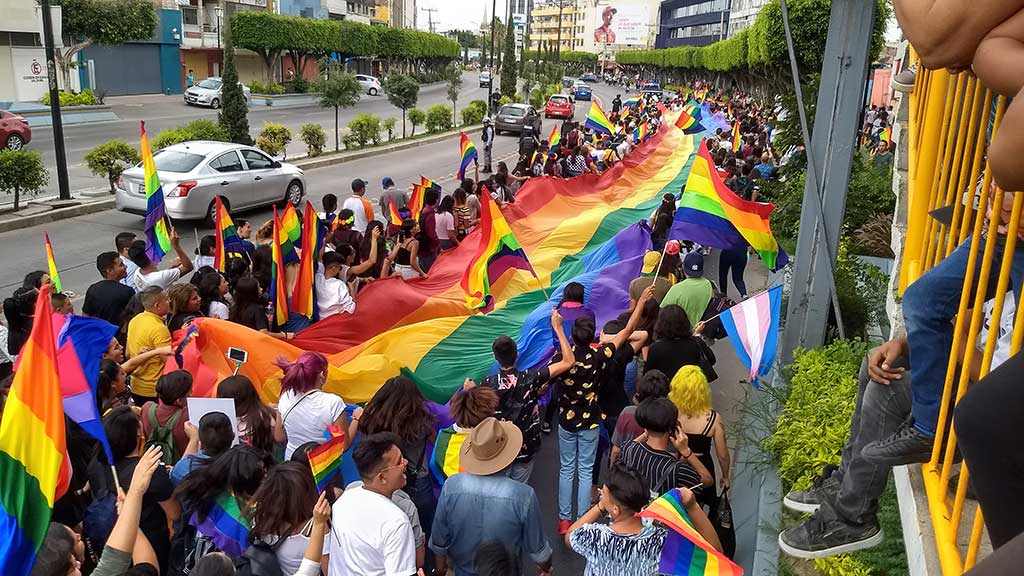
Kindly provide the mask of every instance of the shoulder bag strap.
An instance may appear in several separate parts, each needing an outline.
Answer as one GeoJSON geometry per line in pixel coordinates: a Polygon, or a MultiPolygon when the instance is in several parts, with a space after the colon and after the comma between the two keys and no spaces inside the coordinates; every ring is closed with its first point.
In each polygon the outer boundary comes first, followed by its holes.
{"type": "Polygon", "coordinates": [[[287,417],[302,401],[318,390],[311,390],[300,397],[282,416],[282,426],[285,422],[287,417]]]}

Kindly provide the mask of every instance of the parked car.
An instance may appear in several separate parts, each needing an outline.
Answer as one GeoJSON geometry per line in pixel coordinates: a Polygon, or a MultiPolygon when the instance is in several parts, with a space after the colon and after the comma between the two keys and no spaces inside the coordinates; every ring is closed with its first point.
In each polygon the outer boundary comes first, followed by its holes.
{"type": "Polygon", "coordinates": [[[594,74],[585,74],[580,77],[581,81],[589,83],[595,83],[600,81],[599,77],[594,74]]]}
{"type": "Polygon", "coordinates": [[[516,103],[511,103],[503,106],[499,109],[495,123],[495,133],[499,134],[503,131],[512,132],[516,134],[521,134],[524,126],[532,126],[535,134],[541,134],[542,121],[537,112],[533,107],[526,104],[516,103]]]}
{"type": "Polygon", "coordinates": [[[31,128],[26,119],[21,116],[5,110],[0,110],[0,149],[15,150],[21,150],[25,145],[31,141],[31,128]]]}
{"type": "Polygon", "coordinates": [[[567,76],[562,78],[562,81],[563,87],[567,88],[571,88],[574,84],[575,83],[575,79],[567,76]]]}
{"type": "MultiPolygon", "coordinates": [[[[212,226],[215,209],[215,197],[220,196],[227,208],[237,211],[271,204],[288,202],[298,206],[305,194],[304,172],[296,166],[275,160],[262,151],[253,147],[224,142],[190,141],[165,148],[154,153],[154,161],[165,198],[166,214],[173,219],[205,219],[212,226]]],[[[144,172],[141,164],[124,172],[116,184],[115,207],[123,212],[145,215],[147,204],[144,181],[144,172]]]]}
{"type": "Polygon", "coordinates": [[[576,100],[592,100],[592,91],[591,87],[585,84],[578,83],[574,88],[573,93],[576,100]]]}
{"type": "MultiPolygon", "coordinates": [[[[196,105],[209,106],[216,109],[221,107],[222,99],[222,79],[219,77],[210,77],[201,81],[197,84],[189,88],[184,94],[184,99],[187,105],[196,105]]],[[[251,96],[251,89],[240,82],[239,84],[242,88],[245,101],[247,104],[251,96]]]]}
{"type": "Polygon", "coordinates": [[[569,95],[563,94],[555,94],[550,97],[545,105],[544,114],[545,118],[557,117],[564,118],[572,118],[574,114],[575,108],[574,104],[569,95]]]}
{"type": "Polygon", "coordinates": [[[489,71],[482,71],[479,75],[479,87],[483,88],[490,86],[492,81],[491,74],[489,71]]]}
{"type": "Polygon", "coordinates": [[[368,75],[356,74],[355,77],[365,92],[369,95],[374,96],[380,93],[382,90],[381,84],[378,78],[368,75]]]}

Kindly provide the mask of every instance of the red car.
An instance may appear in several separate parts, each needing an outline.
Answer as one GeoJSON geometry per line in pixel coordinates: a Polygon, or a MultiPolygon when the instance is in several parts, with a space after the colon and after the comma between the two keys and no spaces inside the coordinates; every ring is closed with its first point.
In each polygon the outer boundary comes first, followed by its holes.
{"type": "Polygon", "coordinates": [[[569,95],[563,94],[555,94],[550,97],[545,105],[544,114],[546,118],[556,117],[567,118],[571,119],[574,114],[574,105],[569,95]]]}
{"type": "Polygon", "coordinates": [[[19,150],[23,148],[31,139],[31,129],[25,118],[13,113],[4,110],[0,110],[0,149],[19,150]]]}

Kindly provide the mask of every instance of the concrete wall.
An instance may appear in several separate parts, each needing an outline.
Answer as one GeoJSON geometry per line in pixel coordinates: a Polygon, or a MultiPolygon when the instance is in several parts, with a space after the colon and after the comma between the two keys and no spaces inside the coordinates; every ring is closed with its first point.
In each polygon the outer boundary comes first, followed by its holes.
{"type": "MultiPolygon", "coordinates": [[[[13,79],[14,71],[11,56],[11,46],[0,46],[0,79],[13,79]]],[[[9,82],[0,81],[0,102],[16,100],[15,87],[13,81],[9,82]]]]}

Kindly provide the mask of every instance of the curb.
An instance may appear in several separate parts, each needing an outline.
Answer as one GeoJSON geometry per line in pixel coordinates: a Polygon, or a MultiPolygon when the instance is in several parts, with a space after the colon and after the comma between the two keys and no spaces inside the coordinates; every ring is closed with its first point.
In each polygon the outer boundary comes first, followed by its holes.
{"type": "Polygon", "coordinates": [[[51,210],[47,212],[0,222],[0,233],[26,228],[61,220],[108,210],[114,207],[116,201],[113,197],[94,202],[88,202],[73,206],[51,210]]]}

